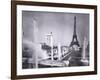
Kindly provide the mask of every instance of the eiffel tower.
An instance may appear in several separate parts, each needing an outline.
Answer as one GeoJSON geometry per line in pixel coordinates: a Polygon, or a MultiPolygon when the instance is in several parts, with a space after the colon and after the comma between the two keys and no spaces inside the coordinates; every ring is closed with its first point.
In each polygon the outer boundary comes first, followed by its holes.
{"type": "Polygon", "coordinates": [[[72,41],[70,45],[71,48],[73,45],[78,45],[76,46],[80,47],[77,37],[76,30],[76,16],[74,16],[74,29],[72,41]]]}

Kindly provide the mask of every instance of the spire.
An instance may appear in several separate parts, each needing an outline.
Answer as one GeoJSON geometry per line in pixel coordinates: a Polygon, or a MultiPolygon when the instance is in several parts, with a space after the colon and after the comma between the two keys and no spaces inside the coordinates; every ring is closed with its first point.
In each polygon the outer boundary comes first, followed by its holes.
{"type": "Polygon", "coordinates": [[[74,16],[74,35],[76,35],[76,16],[74,16]]]}

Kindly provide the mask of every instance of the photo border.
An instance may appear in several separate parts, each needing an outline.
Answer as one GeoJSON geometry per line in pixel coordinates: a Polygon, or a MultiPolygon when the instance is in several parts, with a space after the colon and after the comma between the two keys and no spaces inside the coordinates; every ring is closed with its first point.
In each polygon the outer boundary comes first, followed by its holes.
{"type": "Polygon", "coordinates": [[[11,1],[11,79],[13,80],[18,79],[22,79],[37,78],[41,78],[50,77],[54,77],[69,76],[84,75],[88,75],[97,74],[97,6],[95,5],[88,5],[76,4],[72,4],[56,3],[41,2],[25,1],[11,1]],[[17,5],[27,5],[40,6],[53,7],[57,7],[70,8],[74,8],[89,9],[94,9],[94,71],[78,72],[61,73],[43,74],[29,75],[17,75],[17,15],[16,17],[17,13],[17,5]]]}

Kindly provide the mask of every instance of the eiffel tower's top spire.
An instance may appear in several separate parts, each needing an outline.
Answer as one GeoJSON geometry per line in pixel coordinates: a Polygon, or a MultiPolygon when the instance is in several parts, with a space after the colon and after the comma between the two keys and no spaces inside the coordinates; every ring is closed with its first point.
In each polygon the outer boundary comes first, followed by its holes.
{"type": "Polygon", "coordinates": [[[74,16],[74,35],[76,35],[76,16],[74,16]]]}

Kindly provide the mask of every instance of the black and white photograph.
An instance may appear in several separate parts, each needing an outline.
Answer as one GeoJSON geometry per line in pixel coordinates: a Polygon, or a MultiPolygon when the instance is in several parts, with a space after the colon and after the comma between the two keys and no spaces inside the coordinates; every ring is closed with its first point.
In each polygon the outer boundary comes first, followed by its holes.
{"type": "Polygon", "coordinates": [[[89,56],[90,58],[89,51],[89,42],[90,44],[89,35],[89,19],[90,15],[88,14],[80,13],[56,12],[51,12],[33,11],[27,11],[23,10],[22,13],[22,69],[41,68],[67,67],[72,67],[89,66],[89,56]]]}
{"type": "Polygon", "coordinates": [[[38,2],[33,2],[15,1],[17,2],[12,2],[12,17],[11,24],[12,22],[11,31],[12,33],[11,38],[12,42],[11,48],[12,46],[11,52],[12,56],[11,57],[11,65],[12,79],[22,79],[37,78],[56,77],[65,76],[84,75],[97,74],[97,7],[94,5],[89,5],[67,4],[38,2]]]}

